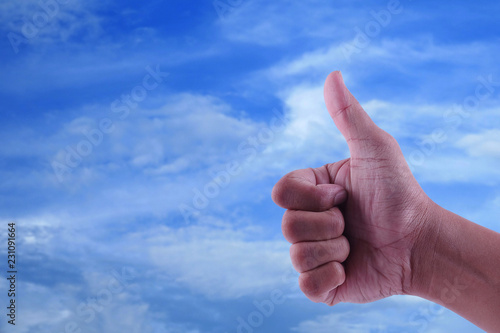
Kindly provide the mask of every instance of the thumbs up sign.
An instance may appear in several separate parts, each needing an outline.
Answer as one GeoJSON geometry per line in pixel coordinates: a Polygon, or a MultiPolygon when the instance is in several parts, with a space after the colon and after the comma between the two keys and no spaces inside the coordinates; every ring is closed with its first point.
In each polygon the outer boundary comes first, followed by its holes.
{"type": "Polygon", "coordinates": [[[364,303],[397,294],[408,294],[412,286],[414,256],[425,243],[429,223],[428,215],[435,205],[426,195],[413,176],[395,139],[376,125],[344,84],[340,72],[333,72],[327,78],[324,89],[324,96],[327,108],[336,126],[347,142],[351,157],[313,169],[296,170],[284,176],[273,188],[272,197],[275,203],[286,209],[282,223],[284,237],[292,244],[290,250],[292,264],[300,274],[299,285],[307,297],[313,301],[332,305],[342,302],[364,303]]]}

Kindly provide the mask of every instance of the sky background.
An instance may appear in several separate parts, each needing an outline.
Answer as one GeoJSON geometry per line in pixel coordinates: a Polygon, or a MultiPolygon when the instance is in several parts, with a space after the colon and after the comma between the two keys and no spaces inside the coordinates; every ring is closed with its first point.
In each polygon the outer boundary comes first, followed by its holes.
{"type": "Polygon", "coordinates": [[[235,0],[209,1],[112,1],[0,0],[0,185],[0,275],[6,276],[7,222],[17,222],[17,316],[15,329],[6,323],[8,280],[0,278],[0,332],[107,332],[187,333],[209,332],[349,332],[482,332],[450,311],[418,298],[407,296],[393,297],[369,304],[340,304],[332,308],[308,301],[300,292],[280,228],[283,210],[271,202],[270,189],[283,174],[298,168],[315,167],[348,157],[348,148],[329,116],[323,103],[323,81],[332,70],[341,70],[347,85],[377,124],[397,138],[416,178],[429,196],[440,205],[489,228],[500,231],[500,72],[499,1],[443,1],[291,1],[235,0]]]}

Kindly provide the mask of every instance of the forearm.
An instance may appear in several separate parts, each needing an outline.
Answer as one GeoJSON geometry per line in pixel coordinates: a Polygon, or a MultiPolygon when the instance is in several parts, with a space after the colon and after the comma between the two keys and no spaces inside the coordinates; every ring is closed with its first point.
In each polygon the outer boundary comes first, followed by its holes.
{"type": "Polygon", "coordinates": [[[411,294],[422,297],[440,304],[462,316],[481,328],[489,332],[500,332],[500,266],[500,234],[469,221],[436,205],[431,210],[428,232],[421,237],[415,250],[416,254],[412,263],[413,277],[411,294]]]}

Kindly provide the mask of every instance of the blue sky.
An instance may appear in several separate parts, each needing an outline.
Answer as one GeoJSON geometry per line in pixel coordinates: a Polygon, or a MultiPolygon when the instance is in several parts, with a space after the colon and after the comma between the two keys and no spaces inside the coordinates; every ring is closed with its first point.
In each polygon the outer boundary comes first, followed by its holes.
{"type": "MultiPolygon", "coordinates": [[[[332,307],[311,303],[301,294],[288,255],[289,246],[279,232],[283,211],[269,199],[273,184],[288,171],[336,161],[348,156],[347,146],[327,114],[322,95],[322,82],[332,70],[341,70],[347,84],[379,126],[395,136],[423,189],[439,204],[482,225],[499,231],[500,195],[500,86],[498,1],[438,3],[431,1],[281,1],[241,0],[201,1],[44,1],[0,1],[0,98],[2,102],[0,129],[0,244],[6,244],[8,221],[16,221],[18,229],[18,315],[15,330],[1,317],[1,332],[191,332],[481,332],[451,312],[414,297],[394,297],[366,305],[342,304],[332,307]]],[[[7,290],[7,280],[0,279],[0,290],[7,290]]],[[[2,291],[2,305],[8,300],[2,291]]]]}

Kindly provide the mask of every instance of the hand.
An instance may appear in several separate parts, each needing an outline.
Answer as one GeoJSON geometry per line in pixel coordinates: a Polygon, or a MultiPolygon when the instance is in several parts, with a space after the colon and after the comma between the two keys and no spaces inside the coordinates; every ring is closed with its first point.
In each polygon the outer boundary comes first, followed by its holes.
{"type": "Polygon", "coordinates": [[[340,72],[333,72],[326,80],[324,92],[327,108],[336,125],[346,140],[351,154],[350,158],[314,169],[297,170],[285,175],[274,187],[272,196],[277,205],[287,209],[283,218],[282,230],[285,237],[291,243],[290,254],[293,265],[300,273],[299,283],[301,289],[310,300],[333,305],[342,302],[364,303],[397,294],[407,294],[412,287],[414,259],[428,233],[428,216],[435,205],[425,194],[411,173],[397,142],[393,137],[375,125],[359,103],[344,85],[340,72]]]}

